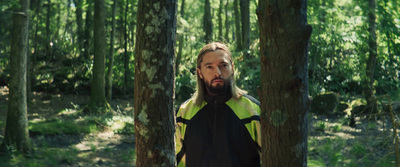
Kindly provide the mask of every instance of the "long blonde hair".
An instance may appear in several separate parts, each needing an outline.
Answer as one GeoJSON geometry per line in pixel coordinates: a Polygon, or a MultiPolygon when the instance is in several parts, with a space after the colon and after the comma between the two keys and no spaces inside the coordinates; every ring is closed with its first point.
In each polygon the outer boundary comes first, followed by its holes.
{"type": "MultiPolygon", "coordinates": [[[[220,50],[224,51],[228,56],[232,66],[233,66],[233,61],[231,53],[229,49],[225,44],[218,42],[211,42],[203,47],[199,53],[197,57],[197,68],[201,68],[201,64],[203,60],[203,57],[206,53],[215,51],[220,50]]],[[[194,99],[196,105],[201,105],[204,99],[205,91],[205,86],[196,69],[197,83],[196,91],[192,97],[192,99],[194,99]]],[[[247,91],[243,90],[236,86],[234,74],[233,72],[233,75],[231,83],[231,88],[232,96],[235,98],[240,98],[242,95],[247,94],[247,91]]]]}

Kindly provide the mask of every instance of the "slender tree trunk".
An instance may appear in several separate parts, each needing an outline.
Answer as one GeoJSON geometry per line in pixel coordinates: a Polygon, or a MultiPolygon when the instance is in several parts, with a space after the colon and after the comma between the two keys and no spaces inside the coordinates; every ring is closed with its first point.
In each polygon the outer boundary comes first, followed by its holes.
{"type": "Polygon", "coordinates": [[[90,59],[91,49],[91,40],[93,28],[93,14],[92,16],[93,8],[93,0],[87,0],[88,8],[87,6],[85,25],[84,32],[84,36],[83,49],[84,47],[83,58],[84,60],[88,60],[90,59]]]}
{"type": "MultiPolygon", "coordinates": [[[[63,45],[67,42],[64,42],[66,34],[71,32],[69,31],[71,23],[70,22],[70,8],[69,8],[71,5],[71,0],[67,0],[67,6],[66,11],[67,9],[66,25],[65,25],[63,34],[61,38],[62,43],[63,41],[63,45]]],[[[66,41],[69,43],[70,43],[70,41],[66,41]]],[[[65,49],[68,49],[66,46],[65,49]]],[[[71,44],[73,44],[72,41],[71,44]]]]}
{"type": "Polygon", "coordinates": [[[218,39],[221,41],[223,41],[223,27],[222,22],[223,24],[222,17],[222,13],[224,5],[223,4],[223,0],[219,0],[220,2],[218,10],[218,39]]]}
{"type": "Polygon", "coordinates": [[[50,23],[51,19],[51,0],[47,0],[47,7],[46,24],[46,42],[45,40],[46,57],[50,60],[52,56],[51,53],[51,48],[50,44],[51,40],[50,23]]]}
{"type": "Polygon", "coordinates": [[[12,147],[17,148],[18,151],[22,153],[29,153],[32,149],[29,137],[27,112],[26,79],[27,55],[28,44],[29,10],[29,0],[19,0],[19,9],[16,10],[12,17],[13,25],[11,32],[11,44],[10,67],[9,99],[9,103],[6,122],[5,135],[0,148],[0,152],[9,152],[12,147]]]}
{"type": "Polygon", "coordinates": [[[366,84],[365,93],[365,97],[367,101],[367,107],[371,113],[376,113],[378,110],[375,96],[374,95],[374,85],[373,87],[374,79],[374,70],[376,65],[377,53],[377,47],[376,26],[376,1],[374,0],[369,0],[368,2],[369,6],[368,15],[368,19],[369,29],[368,27],[369,35],[369,39],[368,43],[369,47],[369,55],[366,66],[366,73],[367,77],[366,84]]]}
{"type": "Polygon", "coordinates": [[[236,48],[239,52],[240,51],[243,49],[242,42],[241,28],[241,24],[239,23],[241,23],[240,16],[241,16],[239,10],[239,3],[238,1],[240,0],[234,0],[234,7],[235,23],[235,30],[236,44],[236,48]]]}
{"type": "Polygon", "coordinates": [[[250,16],[249,7],[250,3],[249,0],[240,0],[240,8],[242,31],[242,41],[243,39],[242,45],[244,53],[244,57],[247,58],[249,57],[249,52],[248,52],[250,48],[250,16]]]}
{"type": "Polygon", "coordinates": [[[111,108],[107,102],[105,92],[105,56],[106,52],[105,49],[106,45],[105,36],[105,7],[104,0],[95,0],[94,25],[94,49],[94,58],[93,71],[91,87],[91,95],[89,105],[89,113],[101,113],[106,112],[111,108]]]}
{"type": "MultiPolygon", "coordinates": [[[[180,34],[178,34],[178,44],[179,42],[178,49],[177,57],[176,59],[175,70],[179,75],[179,68],[180,62],[182,58],[183,51],[184,35],[185,29],[182,30],[184,31],[180,34]]],[[[181,5],[180,12],[180,16],[181,18],[185,19],[185,0],[182,0],[181,5]]]]}
{"type": "Polygon", "coordinates": [[[107,99],[109,103],[111,103],[112,97],[112,89],[113,85],[112,83],[113,79],[112,74],[113,74],[114,56],[114,48],[115,30],[116,30],[115,26],[116,22],[115,18],[117,6],[118,0],[114,0],[113,4],[112,13],[112,26],[110,43],[110,47],[109,60],[107,78],[107,99]]]}
{"type": "MultiPolygon", "coordinates": [[[[128,88],[129,70],[129,62],[128,45],[128,20],[127,14],[128,16],[128,9],[129,3],[127,0],[125,7],[124,20],[124,29],[123,27],[124,33],[123,31],[124,35],[124,89],[127,90],[128,88]]],[[[124,92],[126,92],[125,90],[124,92]]]]}
{"type": "MultiPolygon", "coordinates": [[[[56,5],[57,9],[56,7],[57,13],[56,25],[57,29],[56,27],[56,32],[55,32],[53,40],[54,39],[55,39],[53,45],[59,45],[59,41],[60,42],[64,39],[58,40],[60,39],[59,34],[59,32],[61,28],[61,12],[60,3],[62,2],[56,1],[56,5]]],[[[56,58],[55,57],[54,53],[53,55],[52,53],[52,59],[56,58]]]]}
{"type": "Polygon", "coordinates": [[[177,0],[166,0],[162,1],[156,0],[139,0],[137,23],[137,30],[135,50],[135,88],[134,92],[136,153],[136,167],[153,166],[166,166],[170,167],[175,166],[175,145],[174,141],[175,127],[174,112],[173,108],[175,79],[174,74],[174,50],[176,30],[176,22],[177,0]]]}
{"type": "Polygon", "coordinates": [[[229,4],[229,0],[227,0],[225,6],[225,42],[229,42],[229,37],[230,25],[228,13],[229,7],[228,9],[229,4]]]}
{"type": "Polygon", "coordinates": [[[76,14],[77,32],[78,50],[79,55],[81,56],[85,55],[83,53],[84,44],[83,46],[84,38],[83,21],[82,16],[83,10],[82,12],[82,7],[83,3],[81,2],[84,0],[74,0],[74,3],[76,7],[75,14],[76,14]]]}
{"type": "Polygon", "coordinates": [[[269,0],[259,0],[259,5],[257,11],[260,29],[261,67],[261,92],[260,96],[261,110],[262,150],[262,164],[264,167],[275,166],[307,166],[307,128],[308,92],[308,71],[307,67],[308,59],[308,41],[311,34],[311,26],[307,25],[307,9],[306,0],[302,0],[294,2],[290,0],[271,1],[269,0]]]}
{"type": "Polygon", "coordinates": [[[205,10],[204,14],[203,23],[204,29],[203,27],[205,34],[205,42],[208,43],[212,42],[213,40],[213,26],[211,12],[210,0],[205,0],[205,10]]]}
{"type": "MultiPolygon", "coordinates": [[[[34,52],[32,55],[31,60],[32,66],[31,66],[29,71],[28,72],[31,77],[29,77],[29,81],[28,82],[30,86],[30,87],[36,83],[35,72],[36,71],[34,65],[35,65],[37,61],[38,51],[38,46],[37,46],[39,42],[38,41],[38,33],[40,21],[41,20],[40,18],[41,0],[38,0],[36,4],[35,3],[36,7],[35,11],[36,19],[34,37],[34,52]]],[[[30,97],[28,97],[28,101],[30,101],[30,97]]]]}

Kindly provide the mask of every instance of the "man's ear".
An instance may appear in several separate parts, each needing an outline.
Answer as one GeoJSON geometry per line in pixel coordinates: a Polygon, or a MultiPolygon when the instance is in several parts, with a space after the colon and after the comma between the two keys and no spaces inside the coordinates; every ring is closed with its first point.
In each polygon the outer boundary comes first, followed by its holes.
{"type": "Polygon", "coordinates": [[[231,63],[232,67],[232,68],[231,71],[232,69],[232,74],[234,74],[234,63],[232,61],[232,65],[231,63]]]}
{"type": "Polygon", "coordinates": [[[203,74],[202,76],[200,68],[197,68],[197,72],[199,77],[202,79],[204,79],[203,74]]]}

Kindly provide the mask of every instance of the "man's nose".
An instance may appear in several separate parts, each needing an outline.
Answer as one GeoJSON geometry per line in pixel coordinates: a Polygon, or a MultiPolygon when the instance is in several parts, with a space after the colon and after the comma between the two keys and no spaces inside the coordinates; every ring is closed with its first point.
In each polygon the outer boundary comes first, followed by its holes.
{"type": "Polygon", "coordinates": [[[218,66],[216,69],[215,77],[220,77],[221,75],[221,71],[218,66]]]}

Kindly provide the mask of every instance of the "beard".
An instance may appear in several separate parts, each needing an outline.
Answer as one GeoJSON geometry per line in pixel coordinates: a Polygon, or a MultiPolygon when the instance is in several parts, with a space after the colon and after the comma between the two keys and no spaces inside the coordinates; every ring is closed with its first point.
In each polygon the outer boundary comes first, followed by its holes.
{"type": "Polygon", "coordinates": [[[216,78],[212,80],[210,81],[212,82],[205,82],[206,90],[207,88],[210,92],[220,95],[227,93],[231,87],[231,80],[230,78],[224,79],[226,78],[218,77],[220,78],[216,78]],[[212,84],[214,80],[217,80],[215,79],[220,79],[224,80],[223,84],[222,85],[218,85],[214,86],[212,84]]]}

